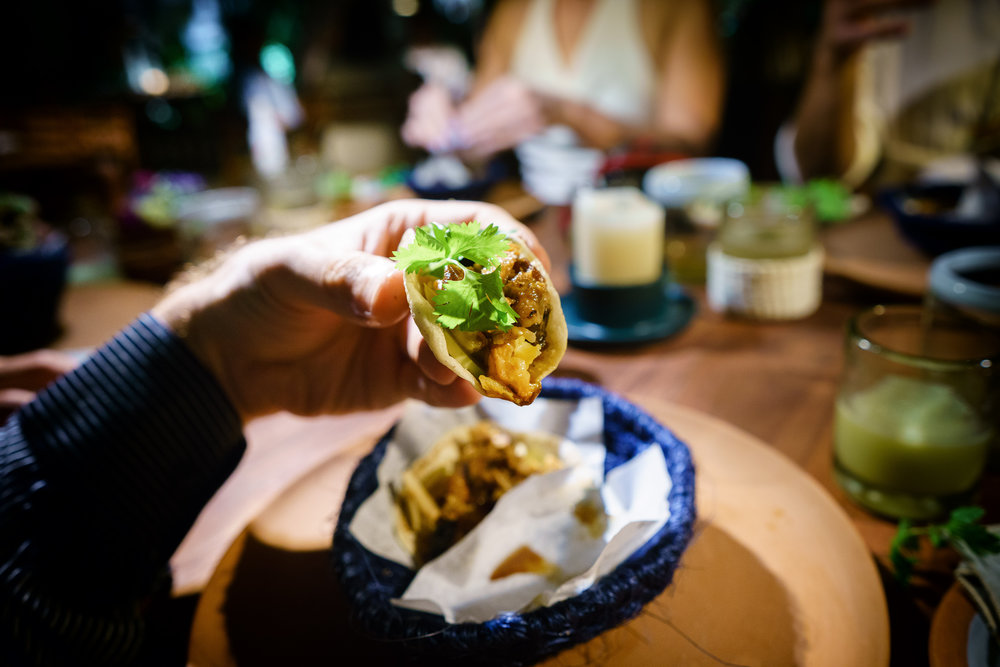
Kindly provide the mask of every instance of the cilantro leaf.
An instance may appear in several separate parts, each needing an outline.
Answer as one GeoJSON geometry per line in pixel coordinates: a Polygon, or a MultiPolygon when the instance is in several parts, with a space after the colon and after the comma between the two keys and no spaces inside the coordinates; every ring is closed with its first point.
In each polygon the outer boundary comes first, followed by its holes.
{"type": "Polygon", "coordinates": [[[517,322],[517,316],[503,295],[503,286],[498,272],[494,270],[483,275],[467,269],[463,279],[446,281],[433,300],[438,323],[447,328],[458,328],[465,331],[507,330],[517,322]]]}
{"type": "Polygon", "coordinates": [[[408,273],[425,273],[439,279],[444,277],[446,267],[454,266],[461,278],[444,281],[433,300],[438,323],[447,328],[471,331],[507,330],[517,322],[517,315],[503,295],[503,283],[497,270],[502,256],[510,246],[510,241],[494,224],[482,229],[477,221],[455,223],[444,226],[434,225],[416,228],[414,242],[392,254],[398,268],[408,273]],[[481,272],[472,269],[472,264],[482,267],[481,272]]]}
{"type": "Polygon", "coordinates": [[[938,548],[950,545],[965,556],[1000,553],[1000,536],[978,523],[986,513],[981,507],[969,506],[954,509],[945,523],[922,526],[915,526],[908,520],[900,521],[897,532],[891,544],[889,556],[897,579],[905,585],[911,577],[917,562],[917,555],[922,537],[926,537],[934,548],[938,548]]]}

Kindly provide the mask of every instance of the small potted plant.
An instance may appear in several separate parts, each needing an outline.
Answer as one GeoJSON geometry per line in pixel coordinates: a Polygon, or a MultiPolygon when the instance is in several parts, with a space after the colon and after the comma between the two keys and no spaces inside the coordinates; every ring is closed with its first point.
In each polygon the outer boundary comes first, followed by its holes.
{"type": "Polygon", "coordinates": [[[70,258],[66,238],[41,221],[38,215],[36,202],[30,197],[12,193],[0,193],[0,315],[0,319],[5,323],[0,328],[0,354],[14,354],[42,347],[52,342],[59,333],[58,314],[60,300],[65,287],[70,258]]]}

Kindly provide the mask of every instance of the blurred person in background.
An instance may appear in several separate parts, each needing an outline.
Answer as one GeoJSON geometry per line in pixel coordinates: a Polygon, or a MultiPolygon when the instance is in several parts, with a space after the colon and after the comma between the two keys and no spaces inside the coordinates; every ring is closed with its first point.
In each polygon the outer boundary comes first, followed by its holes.
{"type": "Polygon", "coordinates": [[[724,82],[723,61],[712,4],[706,0],[500,0],[489,20],[478,48],[476,68],[467,96],[457,100],[452,88],[430,80],[412,95],[402,133],[405,142],[435,154],[456,153],[469,163],[480,162],[505,149],[516,148],[526,186],[547,203],[564,204],[576,187],[590,184],[608,149],[626,146],[641,146],[690,154],[704,154],[711,146],[720,121],[724,82]]]}
{"type": "Polygon", "coordinates": [[[819,177],[838,177],[851,187],[908,181],[924,173],[970,178],[971,156],[1000,150],[1000,3],[995,0],[826,0],[812,65],[794,117],[780,129],[775,142],[776,162],[783,179],[792,183],[819,177]]]}

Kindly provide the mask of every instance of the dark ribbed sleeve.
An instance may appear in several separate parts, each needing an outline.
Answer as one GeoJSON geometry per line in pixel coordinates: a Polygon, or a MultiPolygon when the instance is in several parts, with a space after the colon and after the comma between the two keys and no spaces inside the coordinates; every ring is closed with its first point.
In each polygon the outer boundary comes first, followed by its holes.
{"type": "Polygon", "coordinates": [[[245,448],[240,420],[218,383],[180,340],[154,317],[145,314],[72,372],[53,384],[0,428],[0,656],[2,665],[30,660],[58,664],[92,664],[126,660],[137,651],[142,634],[141,605],[164,575],[168,560],[208,500],[236,466],[245,448]]]}

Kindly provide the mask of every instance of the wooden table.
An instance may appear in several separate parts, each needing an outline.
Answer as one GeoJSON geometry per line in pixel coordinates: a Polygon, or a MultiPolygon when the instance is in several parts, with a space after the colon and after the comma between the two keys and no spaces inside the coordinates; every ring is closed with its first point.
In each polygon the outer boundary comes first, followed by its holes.
{"type": "MultiPolygon", "coordinates": [[[[570,347],[557,374],[583,378],[632,397],[683,406],[731,424],[769,445],[817,480],[847,512],[883,571],[895,525],[867,514],[851,503],[832,479],[832,409],[843,358],[842,339],[846,321],[861,308],[889,300],[912,300],[917,287],[909,295],[888,293],[832,274],[826,281],[823,304],[815,314],[799,322],[767,323],[731,319],[708,309],[702,287],[691,288],[699,310],[688,328],[671,339],[640,346],[593,349],[570,347]]],[[[198,595],[226,550],[246,525],[292,484],[338,451],[383,432],[398,413],[395,409],[324,419],[329,425],[329,443],[296,439],[296,434],[316,422],[282,414],[256,421],[247,428],[249,451],[235,472],[210,502],[172,560],[177,596],[198,595]]],[[[914,587],[904,590],[883,575],[892,632],[892,665],[926,665],[931,615],[951,582],[951,562],[946,556],[934,556],[914,587]]],[[[64,317],[67,347],[81,344],[80,332],[93,326],[89,303],[119,311],[105,322],[119,326],[150,304],[120,298],[135,286],[108,285],[101,288],[71,288],[64,317]]],[[[543,214],[531,224],[554,260],[553,278],[565,289],[566,240],[555,215],[543,214]]],[[[101,337],[91,334],[86,343],[95,345],[101,337]]]]}

